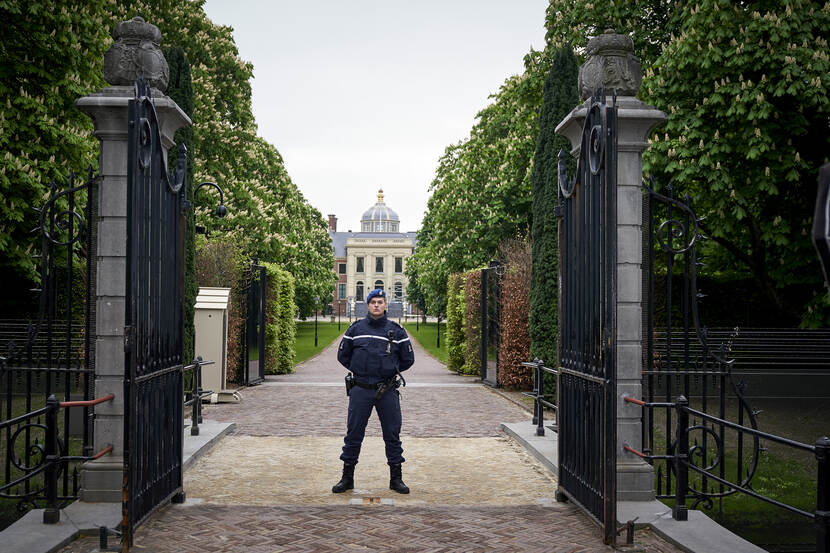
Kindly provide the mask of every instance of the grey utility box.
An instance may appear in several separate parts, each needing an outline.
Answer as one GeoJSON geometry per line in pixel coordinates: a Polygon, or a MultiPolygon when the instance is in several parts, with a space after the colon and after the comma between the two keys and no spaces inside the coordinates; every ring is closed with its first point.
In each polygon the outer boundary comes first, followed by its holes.
{"type": "Polygon", "coordinates": [[[201,287],[199,291],[195,306],[195,354],[202,357],[206,361],[214,361],[214,364],[202,366],[202,389],[214,392],[214,397],[222,393],[227,388],[227,346],[228,308],[230,288],[201,287]]]}

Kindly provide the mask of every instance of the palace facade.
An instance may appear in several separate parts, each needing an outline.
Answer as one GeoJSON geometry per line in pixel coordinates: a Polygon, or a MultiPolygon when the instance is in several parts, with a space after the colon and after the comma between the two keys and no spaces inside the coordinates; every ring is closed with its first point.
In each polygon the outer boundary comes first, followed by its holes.
{"type": "Polygon", "coordinates": [[[410,313],[411,309],[406,299],[407,280],[404,272],[407,261],[414,251],[416,240],[415,232],[401,232],[398,214],[385,204],[383,190],[379,189],[377,197],[377,202],[363,213],[358,231],[337,232],[337,217],[333,214],[328,214],[329,228],[335,260],[334,270],[338,278],[333,300],[333,314],[363,316],[366,312],[365,297],[372,289],[381,288],[387,291],[388,311],[390,317],[400,316],[401,312],[410,313]]]}

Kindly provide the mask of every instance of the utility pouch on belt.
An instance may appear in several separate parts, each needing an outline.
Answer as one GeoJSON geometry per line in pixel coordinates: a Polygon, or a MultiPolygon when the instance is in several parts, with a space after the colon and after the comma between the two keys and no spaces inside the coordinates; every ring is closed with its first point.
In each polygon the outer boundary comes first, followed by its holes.
{"type": "Polygon", "coordinates": [[[356,384],[354,376],[351,372],[345,376],[346,395],[349,396],[351,390],[356,384]]]}

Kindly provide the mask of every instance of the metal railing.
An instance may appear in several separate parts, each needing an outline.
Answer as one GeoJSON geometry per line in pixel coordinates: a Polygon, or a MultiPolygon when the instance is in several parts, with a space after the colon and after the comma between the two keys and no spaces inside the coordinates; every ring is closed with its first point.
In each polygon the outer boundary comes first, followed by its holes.
{"type": "Polygon", "coordinates": [[[44,524],[54,524],[59,522],[60,514],[59,502],[75,499],[74,497],[62,497],[58,495],[58,481],[61,467],[72,461],[87,461],[97,459],[113,450],[111,443],[96,454],[88,456],[75,456],[66,454],[67,445],[60,441],[58,435],[58,411],[63,408],[82,407],[86,408],[115,399],[114,393],[93,400],[75,401],[59,401],[56,395],[52,394],[47,398],[45,406],[12,419],[0,422],[0,431],[17,426],[9,442],[13,445],[17,437],[34,429],[39,429],[45,432],[44,444],[35,443],[29,447],[36,451],[35,460],[21,464],[22,460],[14,457],[14,447],[8,447],[7,453],[13,461],[15,466],[26,474],[0,487],[0,497],[4,496],[6,491],[30,481],[40,473],[44,473],[44,487],[30,493],[31,499],[46,499],[46,505],[43,517],[44,524]],[[42,415],[46,424],[39,422],[42,415]]]}
{"type": "MultiPolygon", "coordinates": [[[[676,411],[676,442],[673,455],[652,455],[636,450],[626,443],[622,449],[651,462],[657,459],[664,459],[671,462],[676,478],[674,501],[672,515],[675,520],[688,521],[687,499],[691,498],[699,501],[703,498],[722,497],[730,494],[741,493],[814,521],[817,533],[816,553],[830,553],[830,438],[820,437],[813,446],[787,438],[771,434],[717,417],[691,407],[687,398],[681,394],[674,402],[647,402],[636,398],[624,397],[624,401],[649,409],[662,408],[676,411]],[[754,490],[749,482],[751,475],[744,477],[739,473],[737,478],[741,483],[732,482],[725,478],[722,469],[718,475],[711,471],[716,467],[725,467],[725,444],[720,440],[716,440],[717,451],[715,460],[706,467],[697,466],[693,461],[694,452],[690,451],[690,432],[701,429],[706,424],[696,422],[690,426],[689,414],[713,426],[726,427],[736,431],[741,435],[748,434],[755,440],[762,439],[801,451],[812,453],[817,461],[816,495],[817,499],[815,512],[810,512],[766,496],[754,490]],[[725,492],[709,493],[704,490],[694,490],[689,484],[689,470],[719,484],[725,492]]],[[[742,464],[739,460],[739,471],[742,464]]],[[[692,449],[698,448],[696,443],[692,449]]]]}
{"type": "MultiPolygon", "coordinates": [[[[545,436],[544,417],[544,408],[552,409],[555,413],[557,410],[557,405],[547,399],[550,396],[544,394],[544,388],[543,373],[558,375],[558,370],[556,369],[544,366],[544,362],[538,358],[534,358],[533,362],[522,362],[522,366],[533,368],[533,390],[530,392],[522,392],[523,396],[534,398],[533,424],[537,425],[536,436],[545,436]]],[[[551,425],[551,429],[558,432],[558,423],[555,425],[551,425]]]]}
{"type": "Polygon", "coordinates": [[[191,390],[186,393],[184,407],[191,407],[191,427],[190,432],[191,436],[199,436],[199,425],[202,421],[202,398],[212,395],[213,391],[209,390],[204,390],[201,388],[202,380],[202,366],[215,364],[215,361],[210,360],[204,361],[201,356],[197,356],[193,361],[193,363],[184,367],[184,371],[193,371],[192,375],[191,390]]]}

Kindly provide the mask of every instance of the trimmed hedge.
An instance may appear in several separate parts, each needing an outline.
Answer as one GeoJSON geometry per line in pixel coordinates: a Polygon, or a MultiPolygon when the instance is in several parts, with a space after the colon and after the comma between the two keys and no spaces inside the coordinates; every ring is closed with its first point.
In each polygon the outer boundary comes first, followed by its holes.
{"type": "Polygon", "coordinates": [[[500,339],[498,356],[499,360],[499,370],[498,383],[503,386],[526,389],[532,388],[532,372],[530,368],[522,366],[522,362],[529,360],[530,350],[530,338],[528,320],[530,300],[527,292],[530,286],[531,276],[531,256],[530,245],[526,240],[512,239],[505,242],[500,249],[506,270],[501,280],[500,339]]]}
{"type": "Polygon", "coordinates": [[[213,239],[209,242],[201,234],[197,239],[195,262],[196,279],[199,286],[210,287],[223,287],[231,289],[228,308],[227,365],[227,382],[237,382],[237,369],[242,365],[241,356],[242,352],[241,343],[244,320],[241,311],[241,284],[248,265],[245,256],[238,244],[231,240],[213,239]]]}
{"type": "Polygon", "coordinates": [[[465,323],[464,327],[465,335],[465,362],[461,372],[465,374],[480,375],[481,371],[481,302],[481,269],[479,268],[463,274],[465,295],[465,323]]]}
{"type": "Polygon", "coordinates": [[[267,374],[285,374],[294,372],[296,329],[294,317],[295,308],[294,299],[294,276],[274,263],[260,262],[266,269],[266,330],[265,361],[267,374]]]}
{"type": "Polygon", "coordinates": [[[448,357],[447,362],[448,369],[458,372],[462,371],[465,361],[466,344],[465,339],[465,322],[466,304],[464,283],[465,279],[464,275],[460,273],[454,273],[448,277],[447,296],[447,323],[446,337],[448,357]]]}

